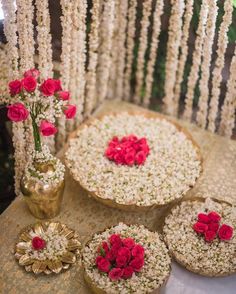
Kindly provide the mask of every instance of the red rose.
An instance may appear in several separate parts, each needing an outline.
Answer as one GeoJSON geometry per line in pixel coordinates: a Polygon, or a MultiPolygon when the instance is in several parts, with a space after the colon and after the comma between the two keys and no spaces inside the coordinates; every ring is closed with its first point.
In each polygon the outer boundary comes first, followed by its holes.
{"type": "Polygon", "coordinates": [[[9,87],[9,91],[11,96],[15,96],[17,94],[21,92],[22,88],[22,84],[20,80],[15,80],[11,81],[8,85],[9,87]]]}
{"type": "Polygon", "coordinates": [[[149,154],[150,150],[148,145],[140,145],[140,149],[144,152],[146,156],[149,154]]]}
{"type": "Polygon", "coordinates": [[[57,94],[59,99],[64,101],[68,101],[70,98],[70,93],[67,91],[59,91],[57,94]]]}
{"type": "Polygon", "coordinates": [[[144,258],[138,257],[135,258],[131,261],[129,265],[135,270],[133,271],[139,272],[142,268],[144,264],[144,258]]]}
{"type": "Polygon", "coordinates": [[[35,236],[32,240],[32,245],[33,249],[37,250],[41,250],[41,249],[45,248],[46,244],[45,240],[44,240],[41,238],[36,236],[36,238],[35,236]]]}
{"type": "Polygon", "coordinates": [[[112,234],[109,238],[110,243],[113,245],[113,244],[117,244],[122,245],[122,241],[120,235],[118,234],[112,234]]]}
{"type": "Polygon", "coordinates": [[[126,266],[126,265],[128,261],[127,257],[125,256],[118,256],[116,259],[116,266],[121,268],[126,266]]]}
{"type": "Polygon", "coordinates": [[[113,268],[109,273],[109,278],[114,281],[117,280],[118,280],[122,277],[123,273],[123,270],[120,268],[113,268]]]}
{"type": "Polygon", "coordinates": [[[114,261],[116,259],[117,251],[118,250],[111,249],[111,250],[107,252],[105,257],[110,261],[114,261]]]}
{"type": "Polygon", "coordinates": [[[126,279],[131,278],[134,272],[134,270],[131,266],[127,266],[127,267],[123,269],[123,273],[122,278],[126,279]]]}
{"type": "Polygon", "coordinates": [[[133,239],[131,238],[126,238],[122,240],[122,242],[124,246],[130,249],[134,247],[135,243],[133,239]]]}
{"type": "Polygon", "coordinates": [[[109,272],[111,266],[110,262],[106,259],[100,256],[96,258],[96,264],[99,270],[103,272],[109,272]]]}
{"type": "Polygon", "coordinates": [[[140,245],[138,244],[134,246],[132,250],[132,256],[137,257],[142,257],[143,259],[145,252],[145,251],[143,247],[140,245]]]}
{"type": "Polygon", "coordinates": [[[114,156],[116,153],[115,149],[111,147],[108,147],[105,152],[105,156],[109,159],[111,160],[115,157],[114,156]]]}
{"type": "Polygon", "coordinates": [[[116,163],[117,164],[123,164],[124,162],[124,161],[123,157],[121,153],[116,153],[114,156],[114,160],[116,163]]]}
{"type": "Polygon", "coordinates": [[[50,96],[54,95],[56,87],[55,89],[55,80],[50,78],[46,80],[41,84],[40,89],[40,90],[44,96],[50,96]]]}
{"type": "Polygon", "coordinates": [[[43,136],[49,136],[53,135],[57,133],[57,128],[51,123],[47,121],[41,121],[40,128],[39,126],[40,132],[41,132],[43,136]]]}
{"type": "Polygon", "coordinates": [[[102,245],[98,247],[98,252],[104,256],[107,252],[108,254],[109,248],[109,247],[107,243],[108,242],[102,242],[102,245]]]}
{"type": "Polygon", "coordinates": [[[199,213],[198,216],[198,221],[202,223],[208,224],[210,221],[210,220],[207,214],[201,213],[199,213]]]}
{"type": "Polygon", "coordinates": [[[220,228],[218,232],[218,235],[221,240],[230,240],[232,238],[233,234],[233,228],[231,226],[224,224],[220,227],[220,228]]]}
{"type": "Polygon", "coordinates": [[[217,223],[212,223],[208,224],[208,230],[211,231],[217,232],[219,228],[219,224],[217,223]]]}
{"type": "Polygon", "coordinates": [[[136,154],[135,159],[136,164],[141,165],[145,162],[146,158],[146,156],[144,152],[142,151],[140,151],[136,154]]]}
{"type": "Polygon", "coordinates": [[[31,69],[27,71],[24,73],[24,77],[29,77],[30,76],[35,78],[36,79],[39,77],[40,73],[37,69],[33,68],[34,69],[31,69]]]}
{"type": "Polygon", "coordinates": [[[135,156],[134,152],[129,152],[131,153],[127,153],[125,156],[125,163],[130,166],[132,166],[135,162],[135,156]]]}
{"type": "Polygon", "coordinates": [[[213,211],[214,212],[210,212],[208,215],[208,219],[209,217],[210,222],[219,222],[221,218],[221,216],[217,213],[213,211]]]}
{"type": "Polygon", "coordinates": [[[209,230],[204,233],[205,239],[205,241],[210,242],[211,242],[215,239],[216,235],[216,232],[215,231],[211,231],[209,230]]]}
{"type": "Polygon", "coordinates": [[[71,119],[75,117],[76,113],[76,106],[74,105],[67,105],[65,111],[64,109],[64,113],[67,119],[71,119]]]}
{"type": "Polygon", "coordinates": [[[118,256],[122,256],[126,257],[127,261],[129,261],[131,257],[131,254],[130,249],[129,249],[126,247],[122,247],[118,250],[117,255],[118,256]]]}
{"type": "Polygon", "coordinates": [[[37,83],[37,82],[33,76],[27,76],[29,77],[25,77],[22,81],[22,85],[24,89],[28,92],[32,92],[36,89],[37,83]]]}
{"type": "Polygon", "coordinates": [[[7,115],[9,119],[15,122],[18,122],[26,120],[29,114],[29,112],[26,108],[22,103],[17,103],[7,106],[8,110],[7,115]]]}
{"type": "Polygon", "coordinates": [[[132,134],[128,136],[127,139],[132,142],[136,142],[138,140],[137,136],[136,136],[132,134]]]}
{"type": "MultiPolygon", "coordinates": [[[[62,90],[61,81],[57,79],[53,79],[54,82],[55,92],[61,91],[62,90]]],[[[64,100],[63,98],[62,100],[64,100]]]]}
{"type": "Polygon", "coordinates": [[[199,233],[203,233],[207,231],[208,229],[208,225],[203,223],[197,222],[196,222],[193,227],[193,228],[195,231],[195,232],[199,233]]]}

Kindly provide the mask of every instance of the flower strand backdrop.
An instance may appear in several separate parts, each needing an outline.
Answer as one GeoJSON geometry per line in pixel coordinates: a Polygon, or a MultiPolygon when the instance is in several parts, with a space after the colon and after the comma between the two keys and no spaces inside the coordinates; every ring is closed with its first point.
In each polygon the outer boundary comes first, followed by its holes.
{"type": "MultiPolygon", "coordinates": [[[[159,85],[155,78],[157,70],[162,66],[159,57],[161,34],[166,21],[165,15],[167,10],[171,12],[168,23],[168,38],[165,50],[165,64],[164,93],[160,92],[163,98],[161,106],[163,111],[170,115],[182,116],[187,120],[194,120],[200,126],[213,132],[218,131],[223,135],[231,137],[234,126],[236,101],[234,91],[236,83],[236,67],[235,50],[234,56],[230,61],[230,70],[224,102],[222,104],[222,84],[229,30],[232,22],[233,7],[232,0],[224,0],[223,7],[220,0],[217,6],[215,0],[202,0],[199,7],[200,11],[197,21],[193,17],[194,1],[173,0],[169,2],[161,0],[130,1],[100,0],[89,1],[67,0],[61,0],[62,49],[59,68],[53,68],[52,53],[52,39],[50,31],[50,13],[47,0],[38,1],[24,0],[11,1],[7,0],[2,0],[2,5],[5,17],[4,22],[4,29],[7,41],[6,48],[7,55],[8,81],[19,79],[25,71],[36,67],[40,71],[42,79],[60,77],[63,88],[68,90],[71,94],[71,102],[77,106],[77,115],[75,121],[67,121],[63,116],[56,122],[58,133],[46,140],[50,147],[51,151],[58,150],[64,145],[69,133],[74,129],[86,118],[106,99],[118,98],[148,107],[153,103],[153,92],[159,85]],[[190,27],[196,22],[196,35],[194,45],[190,41],[190,27]],[[191,63],[189,67],[188,60],[191,54],[191,63]],[[221,5],[221,14],[219,14],[219,5],[221,5]],[[196,92],[200,94],[196,100],[196,92]],[[184,104],[181,97],[185,97],[184,104]],[[36,24],[33,16],[36,15],[36,24]]],[[[26,155],[33,142],[30,118],[13,125],[13,140],[15,151],[15,172],[16,192],[19,192],[19,181],[26,162],[26,155]]],[[[10,101],[9,93],[1,96],[2,101],[10,101]]]]}

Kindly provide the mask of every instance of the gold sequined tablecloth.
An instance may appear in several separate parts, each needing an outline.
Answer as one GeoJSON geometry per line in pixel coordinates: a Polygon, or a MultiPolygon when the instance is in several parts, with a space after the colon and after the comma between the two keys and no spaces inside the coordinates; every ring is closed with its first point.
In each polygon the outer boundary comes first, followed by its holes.
{"type": "MultiPolygon", "coordinates": [[[[16,262],[13,255],[13,250],[17,235],[22,228],[27,225],[37,220],[30,214],[22,197],[17,197],[4,213],[0,217],[0,294],[16,294],[20,293],[29,294],[49,294],[53,293],[62,294],[72,294],[76,293],[81,294],[91,293],[84,282],[81,268],[77,266],[73,266],[70,270],[58,275],[45,276],[41,275],[37,276],[30,273],[26,273],[16,262]]],[[[86,242],[92,234],[105,228],[121,221],[129,223],[138,223],[143,224],[152,230],[159,230],[164,216],[169,208],[165,208],[144,213],[124,212],[114,209],[108,208],[88,197],[86,193],[80,187],[67,173],[66,178],[66,185],[61,213],[56,219],[66,224],[70,227],[74,229],[80,234],[82,243],[86,242]]],[[[202,130],[194,125],[178,120],[181,125],[187,128],[200,147],[204,162],[202,175],[193,189],[185,197],[200,196],[211,196],[217,198],[226,200],[236,204],[236,141],[229,140],[202,130]]],[[[105,113],[110,111],[115,112],[123,110],[132,110],[139,109],[139,107],[127,103],[115,101],[107,101],[98,109],[95,115],[105,113]]],[[[63,150],[59,155],[63,158],[63,150]]]]}

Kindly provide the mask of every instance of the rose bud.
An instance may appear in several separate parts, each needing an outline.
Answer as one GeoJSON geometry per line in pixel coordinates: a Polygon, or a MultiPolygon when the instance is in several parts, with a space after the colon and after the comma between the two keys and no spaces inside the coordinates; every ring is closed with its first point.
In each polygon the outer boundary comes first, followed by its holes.
{"type": "Polygon", "coordinates": [[[37,82],[33,76],[27,76],[29,77],[25,77],[22,81],[22,85],[24,89],[28,92],[32,92],[36,89],[37,83],[37,82]]]}
{"type": "Polygon", "coordinates": [[[57,96],[60,100],[67,101],[70,99],[70,93],[67,91],[59,91],[57,94],[57,96]]]}
{"type": "Polygon", "coordinates": [[[75,117],[76,113],[76,106],[74,105],[67,105],[65,111],[64,109],[64,113],[67,119],[71,119],[75,117]]]}
{"type": "Polygon", "coordinates": [[[215,239],[216,235],[216,232],[215,231],[211,231],[209,230],[204,233],[205,239],[205,241],[210,242],[211,242],[215,239]]]}
{"type": "Polygon", "coordinates": [[[29,112],[26,108],[22,103],[17,103],[7,106],[8,110],[7,115],[10,120],[16,122],[18,122],[26,120],[29,114],[29,112]]]}
{"type": "Polygon", "coordinates": [[[47,121],[41,121],[40,128],[39,126],[40,132],[41,132],[43,136],[49,136],[53,135],[57,133],[57,128],[51,123],[47,121]]]}
{"type": "Polygon", "coordinates": [[[35,78],[36,79],[39,77],[40,73],[37,69],[33,68],[34,69],[31,69],[27,71],[24,73],[24,77],[29,77],[30,76],[35,78]]]}
{"type": "Polygon", "coordinates": [[[54,95],[55,91],[55,81],[52,79],[50,78],[46,80],[41,84],[40,89],[40,90],[44,96],[50,96],[54,95]]]}
{"type": "Polygon", "coordinates": [[[199,233],[203,233],[207,231],[208,229],[208,225],[203,223],[198,222],[194,224],[193,228],[195,232],[199,233]]]}
{"type": "Polygon", "coordinates": [[[8,84],[9,90],[11,96],[15,96],[15,95],[20,93],[22,89],[22,84],[20,80],[14,80],[12,81],[8,84]]]}
{"type": "Polygon", "coordinates": [[[33,249],[37,250],[41,250],[41,249],[45,248],[46,244],[45,240],[41,238],[36,236],[36,238],[35,236],[32,240],[32,245],[33,249]]]}
{"type": "Polygon", "coordinates": [[[226,241],[231,239],[233,235],[233,228],[231,226],[224,224],[220,227],[220,228],[218,232],[218,235],[220,239],[226,241]]]}
{"type": "Polygon", "coordinates": [[[55,88],[55,92],[61,91],[62,90],[61,81],[58,79],[53,79],[55,88]]]}

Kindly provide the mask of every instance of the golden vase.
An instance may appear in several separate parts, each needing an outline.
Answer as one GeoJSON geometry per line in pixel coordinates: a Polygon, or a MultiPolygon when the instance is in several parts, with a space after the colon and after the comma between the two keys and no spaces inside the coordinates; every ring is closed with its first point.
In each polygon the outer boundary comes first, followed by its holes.
{"type": "MultiPolygon", "coordinates": [[[[33,176],[28,176],[25,174],[23,174],[20,184],[21,191],[25,199],[30,211],[36,218],[43,219],[49,219],[54,217],[59,214],[61,206],[62,198],[64,190],[65,182],[64,178],[52,184],[39,182],[38,179],[33,176]]],[[[50,176],[55,170],[54,164],[51,162],[36,162],[34,165],[40,172],[45,174],[45,176],[50,176]]]]}

